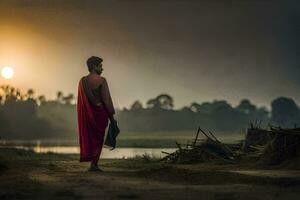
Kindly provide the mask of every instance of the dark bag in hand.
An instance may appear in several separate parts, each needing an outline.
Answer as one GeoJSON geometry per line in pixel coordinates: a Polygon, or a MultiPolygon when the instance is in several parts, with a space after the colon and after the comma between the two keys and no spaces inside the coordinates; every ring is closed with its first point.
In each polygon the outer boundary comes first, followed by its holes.
{"type": "Polygon", "coordinates": [[[111,150],[115,149],[116,145],[116,138],[120,132],[120,130],[118,126],[117,127],[117,123],[111,123],[110,122],[109,127],[106,139],[104,144],[110,147],[113,147],[109,150],[111,150]]]}

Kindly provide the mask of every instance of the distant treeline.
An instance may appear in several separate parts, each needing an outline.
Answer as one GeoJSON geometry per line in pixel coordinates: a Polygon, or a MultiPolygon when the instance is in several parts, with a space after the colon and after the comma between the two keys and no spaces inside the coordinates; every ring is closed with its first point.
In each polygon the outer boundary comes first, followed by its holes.
{"type": "MultiPolygon", "coordinates": [[[[193,102],[190,106],[186,106],[180,109],[174,109],[174,100],[169,94],[161,94],[154,98],[147,101],[145,106],[138,100],[133,103],[130,108],[125,108],[118,110],[116,116],[122,131],[126,132],[130,132],[177,131],[194,130],[200,125],[204,128],[214,131],[223,132],[239,132],[244,130],[250,123],[255,121],[263,127],[267,126],[268,123],[286,128],[300,125],[300,110],[298,106],[291,98],[279,97],[271,102],[271,112],[264,107],[258,107],[246,99],[242,100],[238,105],[234,107],[224,100],[217,100],[210,102],[199,103],[193,102]]],[[[76,107],[73,94],[65,95],[58,90],[56,100],[48,100],[42,95],[36,97],[34,90],[30,89],[24,94],[18,89],[6,85],[0,87],[0,137],[7,139],[44,139],[48,138],[67,139],[77,139],[77,122],[76,107]]]]}

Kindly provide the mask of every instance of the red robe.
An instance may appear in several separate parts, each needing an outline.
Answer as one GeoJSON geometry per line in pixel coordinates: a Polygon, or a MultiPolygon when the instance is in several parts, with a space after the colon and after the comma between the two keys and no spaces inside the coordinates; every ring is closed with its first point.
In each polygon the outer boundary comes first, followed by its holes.
{"type": "Polygon", "coordinates": [[[82,78],[79,83],[78,89],[77,110],[77,115],[79,135],[80,149],[80,162],[92,161],[98,158],[101,153],[102,148],[105,134],[105,130],[108,124],[108,116],[107,112],[103,106],[96,106],[90,103],[84,91],[82,78]]]}

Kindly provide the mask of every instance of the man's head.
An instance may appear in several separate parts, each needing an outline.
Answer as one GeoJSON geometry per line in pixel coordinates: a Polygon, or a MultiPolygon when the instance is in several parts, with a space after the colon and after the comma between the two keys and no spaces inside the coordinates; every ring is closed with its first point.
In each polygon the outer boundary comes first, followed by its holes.
{"type": "Polygon", "coordinates": [[[87,64],[89,72],[95,71],[96,73],[100,75],[101,74],[103,70],[102,65],[103,59],[99,57],[93,56],[89,58],[88,57],[87,64]]]}

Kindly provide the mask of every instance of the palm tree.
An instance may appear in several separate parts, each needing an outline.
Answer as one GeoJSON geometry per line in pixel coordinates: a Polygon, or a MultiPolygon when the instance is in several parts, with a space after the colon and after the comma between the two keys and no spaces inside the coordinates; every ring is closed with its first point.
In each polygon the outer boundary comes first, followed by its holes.
{"type": "Polygon", "coordinates": [[[40,105],[46,102],[46,99],[44,95],[40,95],[39,97],[38,95],[38,100],[40,105]]]}
{"type": "Polygon", "coordinates": [[[22,100],[22,97],[21,99],[22,95],[22,94],[20,90],[18,88],[16,91],[16,94],[15,94],[18,100],[22,100]]]}
{"type": "Polygon", "coordinates": [[[27,94],[27,96],[29,99],[33,99],[35,92],[33,89],[28,89],[27,94]]]}
{"type": "Polygon", "coordinates": [[[14,95],[16,90],[14,87],[11,87],[10,90],[10,95],[14,95]]]}
{"type": "Polygon", "coordinates": [[[63,102],[68,105],[70,105],[74,99],[74,95],[71,93],[67,96],[63,97],[63,102]]]}
{"type": "Polygon", "coordinates": [[[56,96],[56,100],[57,102],[62,103],[63,99],[63,92],[61,91],[57,91],[56,96]]]}

